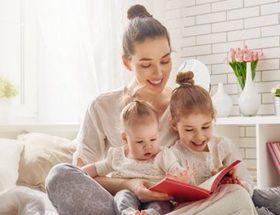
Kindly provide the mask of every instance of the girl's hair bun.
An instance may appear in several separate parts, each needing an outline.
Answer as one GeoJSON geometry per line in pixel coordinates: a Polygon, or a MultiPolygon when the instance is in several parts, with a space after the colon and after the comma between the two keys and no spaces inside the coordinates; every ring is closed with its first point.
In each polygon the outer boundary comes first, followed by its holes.
{"type": "Polygon", "coordinates": [[[143,5],[137,4],[132,6],[128,9],[127,14],[127,18],[130,20],[132,20],[137,17],[139,18],[152,17],[152,16],[146,9],[143,5]]]}
{"type": "Polygon", "coordinates": [[[193,86],[194,84],[194,79],[193,81],[194,73],[191,71],[187,71],[189,72],[179,72],[177,75],[176,79],[176,83],[180,85],[181,86],[193,86]]]}

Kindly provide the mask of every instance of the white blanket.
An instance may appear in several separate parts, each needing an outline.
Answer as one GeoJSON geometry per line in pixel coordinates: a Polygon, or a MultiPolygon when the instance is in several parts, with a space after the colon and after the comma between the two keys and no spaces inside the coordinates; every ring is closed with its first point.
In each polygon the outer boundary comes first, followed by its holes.
{"type": "Polygon", "coordinates": [[[0,214],[3,215],[46,215],[57,215],[57,213],[49,201],[46,194],[42,192],[25,187],[21,186],[17,186],[15,187],[1,192],[0,195],[0,214]]]}

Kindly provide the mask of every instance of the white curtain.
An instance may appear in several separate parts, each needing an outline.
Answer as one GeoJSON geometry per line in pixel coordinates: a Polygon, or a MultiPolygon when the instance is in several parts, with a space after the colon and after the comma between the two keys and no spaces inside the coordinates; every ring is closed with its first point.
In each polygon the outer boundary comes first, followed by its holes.
{"type": "Polygon", "coordinates": [[[120,87],[129,82],[131,77],[128,72],[124,71],[121,61],[121,40],[123,27],[120,23],[123,15],[119,0],[25,0],[26,7],[29,8],[29,13],[25,15],[32,18],[36,34],[32,36],[33,40],[27,42],[27,49],[31,46],[36,50],[37,100],[38,119],[41,121],[67,123],[71,122],[75,123],[80,121],[85,110],[91,100],[100,93],[120,87]]]}

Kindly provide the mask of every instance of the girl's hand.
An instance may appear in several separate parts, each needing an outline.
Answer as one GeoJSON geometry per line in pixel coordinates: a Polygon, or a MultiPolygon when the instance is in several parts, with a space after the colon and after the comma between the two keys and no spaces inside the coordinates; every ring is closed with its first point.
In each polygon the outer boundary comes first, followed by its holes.
{"type": "Polygon", "coordinates": [[[172,172],[168,172],[166,175],[166,176],[185,183],[190,183],[192,180],[194,176],[193,170],[189,168],[185,169],[180,168],[176,168],[175,171],[172,172]]]}
{"type": "Polygon", "coordinates": [[[221,167],[219,168],[213,169],[211,172],[212,177],[213,176],[223,169],[225,167],[221,167]]]}
{"type": "Polygon", "coordinates": [[[140,179],[131,179],[127,181],[126,181],[128,189],[132,191],[137,197],[140,201],[144,202],[153,201],[163,201],[170,200],[173,198],[167,195],[169,194],[167,194],[161,193],[152,191],[147,188],[151,187],[153,185],[152,183],[146,180],[140,179]]]}
{"type": "Polygon", "coordinates": [[[227,173],[221,181],[220,184],[241,184],[239,179],[235,174],[235,169],[233,169],[227,173]]]}
{"type": "MultiPolygon", "coordinates": [[[[241,184],[239,179],[235,174],[235,169],[233,169],[227,173],[220,182],[220,184],[241,184]]],[[[224,168],[225,167],[220,167],[222,168],[216,169],[211,171],[212,175],[214,175],[218,173],[218,172],[224,168]]]]}
{"type": "Polygon", "coordinates": [[[233,177],[225,176],[220,182],[220,184],[241,184],[239,178],[237,177],[233,177]]]}

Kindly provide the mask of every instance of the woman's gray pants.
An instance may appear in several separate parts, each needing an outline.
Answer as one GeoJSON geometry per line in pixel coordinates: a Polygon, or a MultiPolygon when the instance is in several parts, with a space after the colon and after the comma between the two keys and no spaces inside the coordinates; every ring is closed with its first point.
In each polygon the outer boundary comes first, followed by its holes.
{"type": "Polygon", "coordinates": [[[113,196],[101,186],[93,179],[80,169],[76,167],[69,164],[60,164],[53,167],[50,171],[46,179],[46,188],[48,196],[53,205],[57,210],[60,215],[114,215],[113,200],[113,196]]]}

